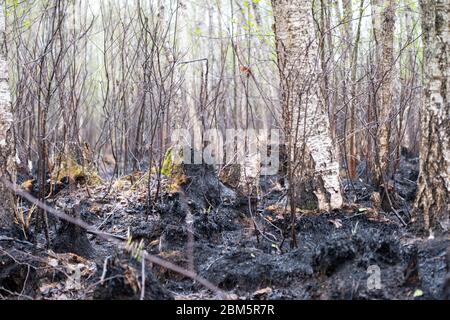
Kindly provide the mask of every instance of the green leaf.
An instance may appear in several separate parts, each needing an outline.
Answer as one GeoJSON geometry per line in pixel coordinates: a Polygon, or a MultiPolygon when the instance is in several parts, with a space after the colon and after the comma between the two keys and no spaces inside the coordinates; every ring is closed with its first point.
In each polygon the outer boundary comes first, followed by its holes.
{"type": "Polygon", "coordinates": [[[161,173],[165,176],[171,176],[172,174],[173,168],[173,164],[172,149],[170,148],[167,152],[164,158],[161,170],[161,173]]]}
{"type": "Polygon", "coordinates": [[[198,37],[202,35],[202,31],[200,27],[196,27],[193,31],[193,35],[195,36],[199,36],[198,37]]]}
{"type": "Polygon", "coordinates": [[[424,294],[424,293],[421,289],[417,289],[414,293],[414,298],[422,297],[424,294]]]}

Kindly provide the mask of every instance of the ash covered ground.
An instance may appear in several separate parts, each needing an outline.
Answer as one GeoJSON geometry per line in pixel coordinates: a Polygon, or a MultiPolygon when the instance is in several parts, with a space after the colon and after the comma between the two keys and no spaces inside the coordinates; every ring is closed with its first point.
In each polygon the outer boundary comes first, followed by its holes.
{"type": "MultiPolygon", "coordinates": [[[[176,187],[169,177],[162,180],[161,199],[150,211],[147,207],[147,186],[144,175],[138,174],[90,188],[66,189],[48,201],[50,205],[64,212],[72,212],[75,206],[77,216],[98,230],[120,239],[126,239],[152,254],[186,269],[191,269],[234,299],[448,299],[450,291],[448,250],[450,242],[449,237],[426,238],[418,236],[409,227],[411,216],[411,202],[414,198],[417,175],[417,161],[405,160],[393,182],[397,210],[386,212],[373,201],[373,189],[361,180],[355,183],[344,183],[347,203],[342,210],[324,213],[313,210],[297,210],[295,231],[298,243],[298,248],[291,248],[291,215],[287,214],[283,203],[284,191],[269,179],[263,180],[261,196],[256,199],[244,196],[218,179],[213,169],[205,166],[189,166],[185,168],[185,177],[176,187]]],[[[220,299],[218,292],[207,289],[197,281],[155,264],[143,264],[136,255],[117,248],[114,244],[72,225],[50,217],[51,250],[33,243],[33,239],[13,236],[5,230],[0,232],[0,298],[12,299],[220,299]]],[[[46,243],[42,238],[37,243],[46,243]]]]}

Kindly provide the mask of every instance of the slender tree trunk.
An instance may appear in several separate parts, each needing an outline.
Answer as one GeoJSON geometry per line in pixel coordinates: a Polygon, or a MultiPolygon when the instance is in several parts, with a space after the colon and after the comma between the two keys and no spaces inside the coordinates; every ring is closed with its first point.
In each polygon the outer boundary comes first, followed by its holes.
{"type": "Polygon", "coordinates": [[[14,203],[12,194],[4,184],[2,180],[12,181],[13,177],[13,162],[12,155],[13,151],[12,126],[13,118],[10,105],[11,98],[10,95],[8,71],[7,52],[6,48],[5,25],[6,22],[4,8],[4,2],[0,6],[0,228],[10,228],[14,225],[13,212],[14,203]]]}
{"type": "Polygon", "coordinates": [[[376,97],[378,130],[377,131],[377,148],[375,178],[375,182],[377,186],[381,186],[386,178],[390,177],[390,143],[391,115],[393,95],[392,90],[392,75],[391,68],[393,67],[394,53],[395,6],[395,0],[390,0],[386,1],[382,0],[372,0],[372,4],[374,27],[374,34],[376,46],[377,80],[378,84],[376,97]]]}
{"type": "Polygon", "coordinates": [[[356,81],[357,79],[357,72],[358,62],[359,46],[361,31],[362,20],[364,8],[364,0],[361,0],[359,8],[359,17],[357,31],[356,33],[354,47],[352,52],[351,73],[351,86],[350,95],[351,99],[350,106],[350,130],[349,147],[350,151],[349,164],[349,171],[350,179],[357,179],[357,162],[356,133],[356,103],[357,91],[356,93],[357,85],[356,81]]]}
{"type": "Polygon", "coordinates": [[[342,2],[344,14],[344,37],[345,41],[344,48],[344,58],[345,62],[344,83],[345,96],[344,96],[346,107],[346,117],[345,121],[347,122],[345,135],[349,137],[348,142],[348,150],[346,145],[345,155],[347,162],[349,179],[356,180],[356,151],[354,138],[355,122],[355,103],[354,105],[355,96],[352,91],[353,87],[353,76],[353,59],[352,48],[354,36],[353,33],[353,8],[351,0],[343,0],[342,2]]]}
{"type": "Polygon", "coordinates": [[[423,20],[424,64],[424,82],[423,103],[421,113],[420,167],[420,174],[418,184],[418,190],[416,202],[416,219],[421,227],[430,231],[449,231],[450,197],[450,69],[450,0],[421,0],[423,20]]]}
{"type": "Polygon", "coordinates": [[[316,197],[318,209],[327,210],[341,207],[343,202],[340,190],[339,177],[339,165],[336,160],[334,146],[330,135],[328,112],[324,107],[323,99],[320,95],[320,57],[313,16],[313,0],[272,0],[272,4],[274,13],[278,60],[281,78],[283,119],[285,132],[284,132],[290,158],[288,172],[290,187],[301,191],[298,198],[307,198],[312,195],[316,197]]]}
{"type": "MultiPolygon", "coordinates": [[[[334,141],[337,137],[337,122],[338,96],[338,85],[337,72],[333,70],[329,78],[330,87],[329,94],[329,112],[330,126],[331,134],[334,141]]],[[[328,53],[328,58],[332,63],[336,52],[332,19],[334,11],[336,5],[336,0],[328,0],[326,4],[326,21],[325,26],[328,31],[327,35],[328,53]]]]}

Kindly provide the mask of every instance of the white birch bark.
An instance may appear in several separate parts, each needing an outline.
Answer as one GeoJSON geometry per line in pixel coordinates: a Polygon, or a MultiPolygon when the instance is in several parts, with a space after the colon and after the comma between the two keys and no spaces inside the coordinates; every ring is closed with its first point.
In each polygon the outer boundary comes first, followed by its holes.
{"type": "Polygon", "coordinates": [[[280,70],[283,101],[283,112],[285,127],[285,137],[292,146],[289,159],[294,163],[298,163],[303,156],[306,161],[302,166],[303,170],[298,171],[298,166],[293,173],[303,184],[305,178],[312,181],[306,182],[311,188],[317,199],[317,203],[320,210],[327,210],[341,208],[343,201],[340,190],[339,173],[339,165],[336,159],[334,147],[330,132],[328,114],[324,107],[323,101],[320,95],[320,61],[318,43],[313,15],[313,0],[272,0],[275,23],[278,59],[280,70]]]}
{"type": "Polygon", "coordinates": [[[13,204],[11,191],[10,193],[7,187],[3,184],[2,179],[11,180],[11,170],[13,161],[12,156],[12,149],[11,145],[12,141],[11,137],[12,133],[12,123],[13,119],[10,106],[11,97],[8,82],[8,69],[6,45],[5,32],[5,19],[4,4],[3,1],[0,5],[0,227],[10,227],[13,223],[12,214],[13,204]]]}
{"type": "Polygon", "coordinates": [[[450,210],[449,206],[450,198],[450,67],[450,0],[421,0],[423,20],[424,64],[424,95],[421,113],[420,169],[420,174],[418,184],[418,192],[416,202],[416,217],[426,230],[435,230],[448,231],[450,210]]]}

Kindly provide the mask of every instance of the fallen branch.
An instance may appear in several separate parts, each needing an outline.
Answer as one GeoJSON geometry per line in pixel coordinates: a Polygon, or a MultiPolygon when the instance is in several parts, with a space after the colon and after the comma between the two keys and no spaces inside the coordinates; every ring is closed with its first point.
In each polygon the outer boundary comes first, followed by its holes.
{"type": "MultiPolygon", "coordinates": [[[[107,241],[116,245],[119,249],[126,250],[126,242],[113,235],[97,230],[92,226],[79,219],[70,216],[55,209],[40,201],[28,193],[23,191],[16,185],[3,178],[1,180],[4,185],[18,195],[24,198],[50,214],[60,219],[83,228],[89,233],[97,236],[107,241]]],[[[152,263],[173,271],[189,278],[199,283],[208,289],[218,294],[221,299],[230,299],[230,297],[216,286],[207,280],[199,276],[194,271],[189,271],[172,263],[150,254],[143,250],[141,254],[142,259],[150,263],[152,263]]]]}

